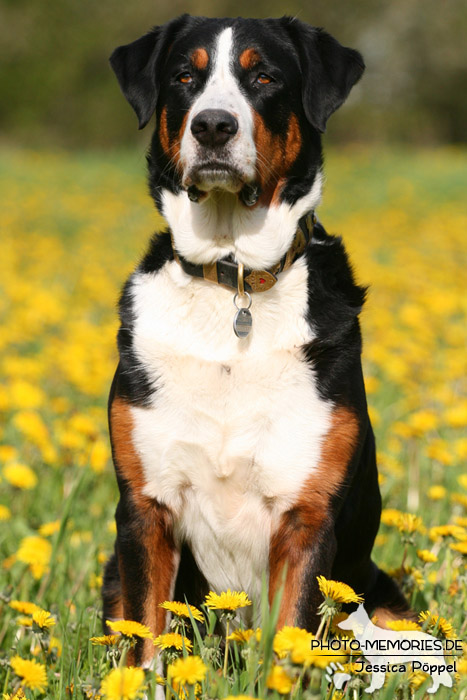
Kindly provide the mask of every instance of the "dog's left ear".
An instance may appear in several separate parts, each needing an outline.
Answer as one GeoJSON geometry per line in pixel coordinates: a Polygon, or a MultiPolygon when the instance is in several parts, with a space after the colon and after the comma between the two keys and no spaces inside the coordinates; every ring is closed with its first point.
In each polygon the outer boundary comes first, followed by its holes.
{"type": "Polygon", "coordinates": [[[156,108],[162,66],[172,41],[176,33],[186,21],[187,15],[183,15],[162,26],[154,27],[150,32],[129,44],[118,47],[113,52],[110,58],[110,64],[116,75],[122,91],[124,95],[136,113],[139,123],[139,129],[143,128],[149,121],[156,108]]]}
{"type": "Polygon", "coordinates": [[[342,46],[337,40],[320,28],[313,27],[293,18],[283,18],[286,22],[286,27],[298,51],[301,66],[302,78],[302,97],[305,114],[309,122],[321,132],[325,131],[327,120],[331,115],[346,99],[352,87],[362,76],[365,66],[362,56],[358,51],[342,46]]]}

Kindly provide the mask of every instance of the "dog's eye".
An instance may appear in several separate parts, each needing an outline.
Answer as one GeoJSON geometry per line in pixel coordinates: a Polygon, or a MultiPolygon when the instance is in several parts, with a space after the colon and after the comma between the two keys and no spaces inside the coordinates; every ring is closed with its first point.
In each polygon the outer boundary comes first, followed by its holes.
{"type": "Polygon", "coordinates": [[[256,78],[256,82],[262,84],[268,84],[272,82],[273,80],[271,77],[264,73],[260,73],[256,78]]]}
{"type": "Polygon", "coordinates": [[[186,84],[191,83],[193,79],[192,75],[188,72],[183,72],[177,76],[177,80],[182,83],[186,84]]]}

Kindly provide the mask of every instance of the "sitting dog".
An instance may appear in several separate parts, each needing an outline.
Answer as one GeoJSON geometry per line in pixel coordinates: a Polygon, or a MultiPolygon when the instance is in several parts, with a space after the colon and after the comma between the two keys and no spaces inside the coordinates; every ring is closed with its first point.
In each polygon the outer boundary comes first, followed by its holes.
{"type": "MultiPolygon", "coordinates": [[[[280,19],[211,19],[184,15],[115,50],[110,63],[142,129],[155,112],[157,124],[148,155],[150,192],[170,229],[153,237],[147,253],[125,285],[120,301],[119,362],[109,400],[111,444],[120,493],[115,554],[107,565],[103,590],[104,620],[124,618],[143,622],[159,635],[168,621],[160,603],[171,598],[199,605],[208,590],[242,589],[257,600],[263,575],[268,575],[270,599],[284,585],[279,624],[296,624],[315,632],[321,598],[316,578],[320,574],[346,582],[365,597],[367,609],[406,603],[394,583],[371,562],[371,551],[381,515],[373,433],[368,416],[361,365],[361,338],[358,318],[366,291],[355,284],[341,239],[327,235],[313,212],[321,198],[323,161],[320,136],[330,115],[342,104],[365,69],[360,53],[344,47],[324,31],[287,16],[280,19]]],[[[151,640],[140,640],[129,662],[148,665],[155,650],[151,640]]]]}

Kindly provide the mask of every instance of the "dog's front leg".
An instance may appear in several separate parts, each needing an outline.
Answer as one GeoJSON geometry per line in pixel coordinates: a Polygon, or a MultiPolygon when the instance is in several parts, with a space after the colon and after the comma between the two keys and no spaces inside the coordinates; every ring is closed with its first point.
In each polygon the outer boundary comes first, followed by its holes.
{"type": "Polygon", "coordinates": [[[334,526],[333,499],[345,482],[348,468],[358,443],[359,423],[353,411],[345,407],[336,407],[332,414],[330,428],[322,443],[320,463],[303,484],[292,507],[282,514],[280,521],[271,538],[269,557],[269,598],[271,603],[283,580],[283,573],[286,569],[285,583],[278,625],[297,624],[315,633],[319,625],[318,607],[323,601],[317,582],[317,576],[322,575],[330,577],[337,549],[337,543],[334,526]]]}
{"type": "Polygon", "coordinates": [[[320,514],[314,509],[297,506],[284,514],[279,525],[271,540],[269,559],[269,599],[271,605],[274,597],[283,584],[284,588],[281,601],[278,623],[278,629],[285,625],[297,625],[315,633],[320,621],[317,610],[323,599],[318,587],[317,576],[323,575],[329,578],[336,549],[336,541],[333,530],[327,520],[320,522],[320,514]]]}
{"type": "MultiPolygon", "coordinates": [[[[179,557],[173,542],[171,519],[166,508],[152,501],[143,509],[135,504],[130,494],[121,497],[117,510],[117,546],[118,566],[121,584],[122,606],[124,619],[137,621],[146,625],[156,637],[163,632],[166,624],[167,612],[159,604],[171,598],[179,557]]],[[[128,657],[128,663],[147,666],[151,663],[155,649],[152,639],[140,639],[128,657]]]]}
{"type": "MultiPolygon", "coordinates": [[[[140,622],[148,626],[154,635],[160,635],[165,629],[167,612],[159,605],[171,597],[178,567],[179,555],[174,542],[172,514],[167,507],[144,493],[145,478],[138,452],[133,443],[133,425],[130,405],[115,392],[111,398],[110,413],[110,428],[113,458],[117,474],[120,492],[120,499],[116,514],[117,528],[116,552],[120,594],[120,605],[115,607],[125,619],[140,622]]],[[[151,639],[140,639],[128,657],[128,663],[147,666],[151,663],[155,648],[151,639]]]]}

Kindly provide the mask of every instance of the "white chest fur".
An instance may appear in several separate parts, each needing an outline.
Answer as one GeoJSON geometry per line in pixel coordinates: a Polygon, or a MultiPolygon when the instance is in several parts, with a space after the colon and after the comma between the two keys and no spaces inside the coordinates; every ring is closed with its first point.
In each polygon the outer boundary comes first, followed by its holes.
{"type": "Polygon", "coordinates": [[[269,536],[281,513],[292,504],[304,481],[319,463],[321,441],[329,428],[332,405],[319,398],[311,370],[301,359],[300,346],[313,338],[306,320],[307,271],[304,261],[299,258],[270,291],[252,296],[253,329],[248,339],[238,340],[233,333],[233,292],[202,280],[189,277],[172,261],[156,274],[138,274],[134,279],[133,293],[135,317],[134,346],[136,353],[157,388],[150,408],[132,408],[135,446],[141,457],[146,481],[145,492],[169,506],[175,515],[177,537],[188,541],[199,566],[213,590],[242,589],[255,596],[268,563],[269,536]]]}

